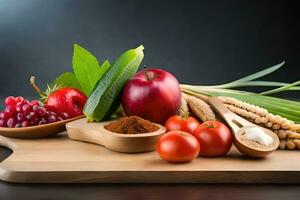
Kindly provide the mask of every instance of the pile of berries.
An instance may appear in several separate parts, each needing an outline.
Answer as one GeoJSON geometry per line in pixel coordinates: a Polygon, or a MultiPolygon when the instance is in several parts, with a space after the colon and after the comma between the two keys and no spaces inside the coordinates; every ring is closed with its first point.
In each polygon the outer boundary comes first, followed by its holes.
{"type": "Polygon", "coordinates": [[[20,96],[18,97],[9,96],[5,100],[5,108],[0,114],[0,127],[7,127],[11,128],[24,127],[39,125],[44,124],[51,123],[64,120],[70,118],[69,114],[65,113],[66,112],[58,113],[54,112],[50,110],[43,106],[41,102],[37,100],[29,101],[20,96]]]}

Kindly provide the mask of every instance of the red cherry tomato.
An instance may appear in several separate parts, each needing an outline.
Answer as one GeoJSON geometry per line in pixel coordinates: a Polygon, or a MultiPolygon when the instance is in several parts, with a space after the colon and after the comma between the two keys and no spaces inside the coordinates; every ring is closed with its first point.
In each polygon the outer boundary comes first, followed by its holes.
{"type": "Polygon", "coordinates": [[[188,162],[192,160],[198,156],[200,150],[200,146],[199,143],[195,137],[188,133],[180,131],[170,131],[163,135],[159,140],[156,147],[157,152],[161,158],[169,162],[177,163],[184,162],[188,162]]]}
{"type": "Polygon", "coordinates": [[[217,121],[208,121],[203,123],[195,130],[194,135],[198,140],[200,144],[201,148],[200,156],[204,156],[213,157],[219,156],[223,156],[230,150],[232,143],[232,136],[230,131],[228,127],[222,123],[217,121]]]}
{"type": "Polygon", "coordinates": [[[168,131],[179,130],[192,134],[193,134],[196,129],[200,124],[199,121],[194,118],[189,116],[190,117],[185,118],[180,116],[181,115],[177,115],[170,117],[165,124],[166,129],[167,133],[168,131]]]}

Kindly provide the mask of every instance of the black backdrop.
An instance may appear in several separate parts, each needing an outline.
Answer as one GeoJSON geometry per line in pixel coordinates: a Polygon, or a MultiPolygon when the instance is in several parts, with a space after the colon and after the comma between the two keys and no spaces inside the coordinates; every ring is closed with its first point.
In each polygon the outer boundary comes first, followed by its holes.
{"type": "Polygon", "coordinates": [[[71,70],[71,60],[74,43],[78,43],[92,52],[102,61],[106,58],[113,60],[124,50],[144,44],[145,48],[145,57],[143,63],[149,67],[160,67],[168,70],[177,76],[180,82],[196,84],[214,84],[226,82],[275,64],[285,59],[287,66],[267,78],[292,82],[299,79],[299,66],[300,62],[299,53],[299,16],[296,4],[291,1],[242,1],[238,0],[218,1],[214,0],[204,1],[196,1],[130,0],[126,1],[118,0],[50,0],[0,0],[0,96],[14,95],[33,96],[34,94],[27,81],[32,73],[38,77],[40,85],[44,85],[53,79],[61,72],[71,70]]]}

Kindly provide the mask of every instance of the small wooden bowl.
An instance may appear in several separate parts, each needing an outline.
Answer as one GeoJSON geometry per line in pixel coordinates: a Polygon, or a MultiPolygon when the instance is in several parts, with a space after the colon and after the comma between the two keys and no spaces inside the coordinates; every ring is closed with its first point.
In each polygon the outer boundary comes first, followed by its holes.
{"type": "Polygon", "coordinates": [[[249,156],[254,157],[265,157],[267,156],[277,149],[279,145],[279,139],[277,135],[276,135],[271,131],[265,128],[259,127],[260,128],[273,139],[273,144],[263,149],[254,148],[246,143],[242,140],[241,141],[240,135],[244,133],[246,128],[252,127],[254,126],[245,126],[241,128],[240,128],[234,136],[234,143],[238,150],[242,153],[249,156]]]}
{"type": "Polygon", "coordinates": [[[70,138],[74,140],[87,142],[97,144],[103,146],[113,151],[128,153],[146,152],[155,150],[156,144],[161,135],[163,135],[166,131],[165,127],[158,124],[154,124],[160,128],[157,131],[149,133],[133,134],[124,134],[116,133],[109,131],[103,127],[112,121],[105,122],[101,122],[87,123],[86,118],[80,119],[66,124],[67,131],[70,138]]]}
{"type": "Polygon", "coordinates": [[[13,138],[26,139],[35,139],[49,137],[57,134],[66,130],[65,124],[72,121],[77,120],[84,117],[83,115],[77,117],[65,120],[47,124],[34,126],[26,127],[15,128],[11,128],[1,127],[0,130],[0,135],[13,138]]]}

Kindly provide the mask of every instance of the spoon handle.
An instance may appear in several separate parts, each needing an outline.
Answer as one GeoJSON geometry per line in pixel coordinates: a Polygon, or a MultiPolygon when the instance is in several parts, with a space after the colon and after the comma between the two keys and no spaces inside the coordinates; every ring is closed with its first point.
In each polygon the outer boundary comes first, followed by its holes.
{"type": "Polygon", "coordinates": [[[69,137],[74,140],[89,142],[98,144],[102,146],[106,146],[104,145],[104,141],[103,134],[99,133],[99,129],[98,131],[97,129],[93,130],[85,128],[79,128],[67,126],[67,129],[69,137]]]}
{"type": "Polygon", "coordinates": [[[216,97],[210,97],[209,96],[208,101],[213,108],[219,113],[222,118],[226,121],[233,131],[235,134],[241,128],[245,126],[249,126],[253,125],[252,123],[235,114],[230,111],[224,106],[223,102],[216,97]]]}

